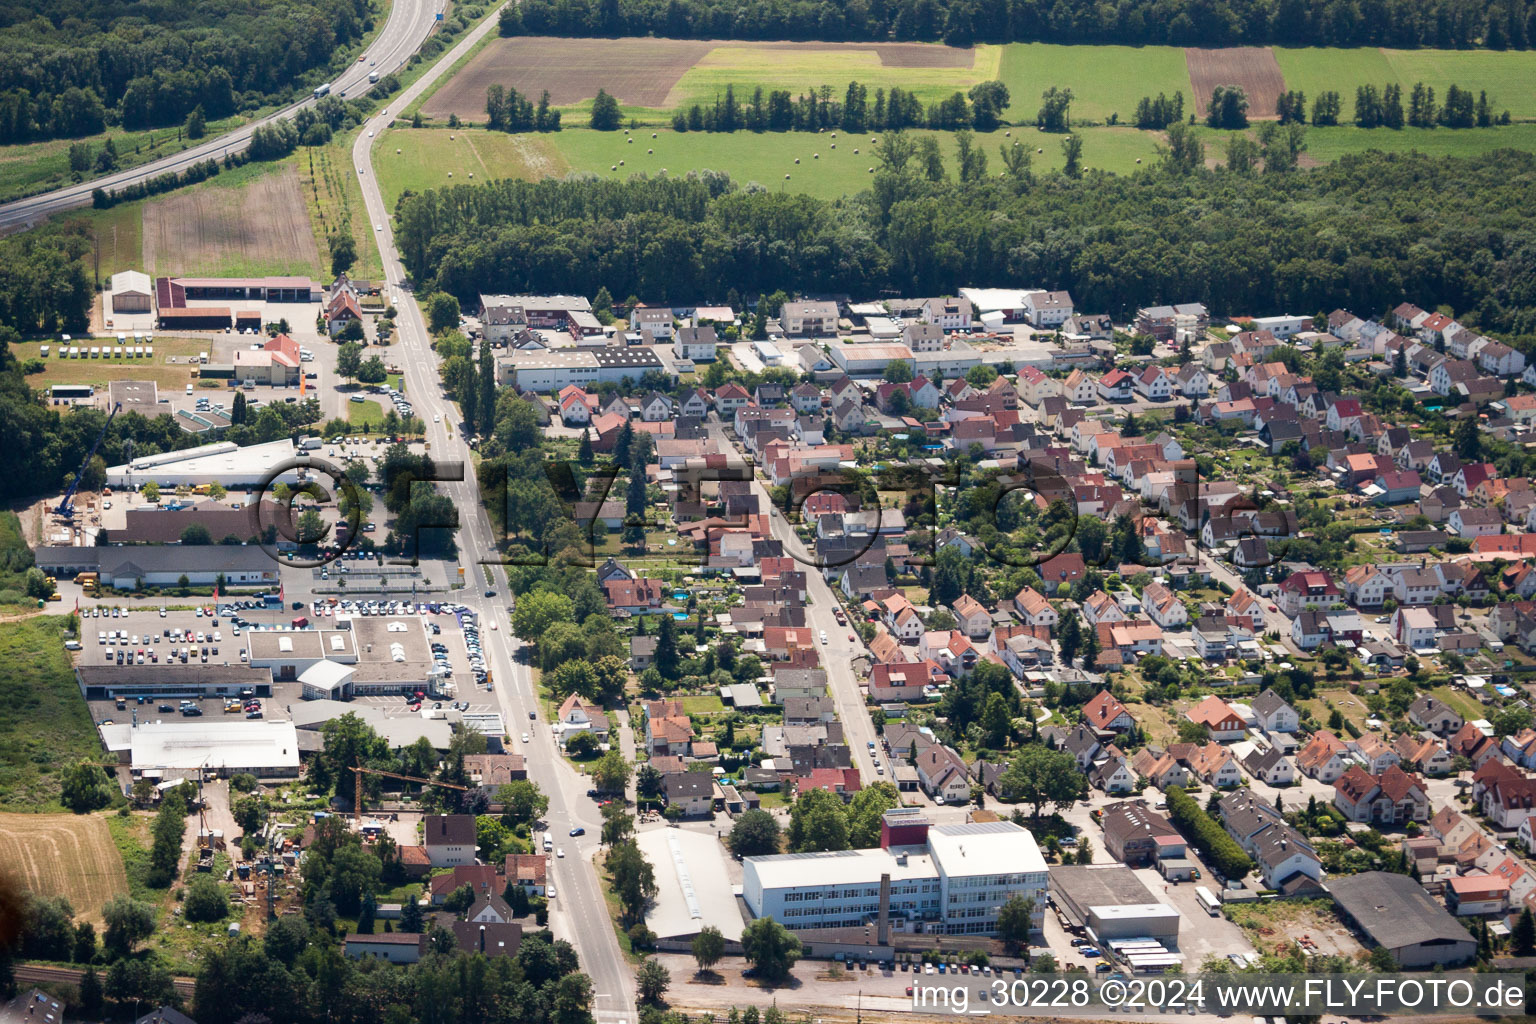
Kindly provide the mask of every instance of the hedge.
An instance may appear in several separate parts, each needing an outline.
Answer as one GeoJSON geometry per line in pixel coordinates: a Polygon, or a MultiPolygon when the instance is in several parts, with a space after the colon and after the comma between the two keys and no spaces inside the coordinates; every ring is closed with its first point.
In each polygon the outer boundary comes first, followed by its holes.
{"type": "Polygon", "coordinates": [[[1179,786],[1169,786],[1165,793],[1170,821],[1186,835],[1214,869],[1227,879],[1241,879],[1254,869],[1253,862],[1232,837],[1179,786]]]}

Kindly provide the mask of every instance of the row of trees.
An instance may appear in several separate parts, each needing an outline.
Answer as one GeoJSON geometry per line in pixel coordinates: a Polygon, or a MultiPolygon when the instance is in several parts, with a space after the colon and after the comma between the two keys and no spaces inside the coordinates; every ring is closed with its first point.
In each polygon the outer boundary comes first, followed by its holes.
{"type": "Polygon", "coordinates": [[[1080,0],[918,0],[872,5],[848,5],[819,0],[528,0],[501,13],[502,35],[639,36],[710,39],[814,39],[834,41],[939,40],[961,47],[977,42],[1043,41],[1067,43],[1169,44],[1183,46],[1218,46],[1250,44],[1464,48],[1481,44],[1493,49],[1524,48],[1536,40],[1536,11],[1527,0],[1370,0],[1365,4],[1336,0],[1214,0],[1166,2],[1132,0],[1109,7],[1080,0]]]}
{"type": "Polygon", "coordinates": [[[20,5],[0,11],[0,32],[6,43],[0,54],[0,144],[94,134],[113,124],[132,130],[179,124],[200,106],[207,118],[218,118],[289,95],[296,83],[329,64],[336,51],[360,41],[372,28],[374,12],[366,0],[266,0],[254,6],[225,0],[203,0],[192,13],[178,8],[128,11],[109,0],[85,0],[67,5],[20,5]]]}
{"type": "Polygon", "coordinates": [[[924,105],[915,94],[899,87],[875,88],[872,102],[867,85],[850,81],[839,102],[829,84],[793,98],[789,90],[755,88],[746,102],[739,100],[731,83],[712,105],[696,104],[672,114],[672,125],[675,131],[733,132],[738,130],[779,132],[837,130],[858,133],[866,131],[917,128],[952,130],[972,127],[983,132],[997,129],[1010,100],[1008,88],[999,81],[980,82],[966,93],[956,92],[944,100],[924,105]]]}
{"type": "Polygon", "coordinates": [[[1178,786],[1169,786],[1165,791],[1169,820],[1188,837],[1212,868],[1228,879],[1241,879],[1253,869],[1253,862],[1226,830],[1203,809],[1195,799],[1178,786]]]}
{"type": "Polygon", "coordinates": [[[561,113],[551,108],[549,91],[544,89],[535,107],[534,102],[514,88],[497,84],[488,86],[486,104],[488,129],[512,132],[527,132],[532,131],[547,132],[560,130],[561,113]]]}
{"type": "Polygon", "coordinates": [[[407,266],[419,281],[465,297],[484,291],[584,292],[600,281],[615,293],[664,297],[826,290],[942,295],[974,280],[1028,279],[1071,290],[1080,305],[1124,316],[1143,304],[1176,296],[1204,302],[1213,309],[1389,308],[1405,294],[1430,294],[1482,330],[1521,340],[1536,329],[1536,302],[1520,284],[1536,243],[1524,239],[1517,212],[1533,206],[1535,156],[1505,151],[1472,160],[1372,153],[1346,157],[1303,174],[1245,176],[1208,172],[1192,137],[1171,134],[1163,172],[1054,181],[1051,188],[1034,188],[1029,177],[991,178],[957,187],[943,163],[892,166],[890,138],[878,145],[869,201],[849,204],[737,186],[718,173],[622,181],[509,181],[428,191],[401,200],[397,235],[407,266]],[[1404,219],[1389,213],[1403,201],[1430,202],[1432,216],[1404,219]],[[1324,224],[1351,237],[1350,252],[1341,256],[1329,242],[1324,224]],[[1138,230],[1110,244],[1098,231],[1127,222],[1138,230]],[[1045,238],[1043,224],[1078,225],[1045,238]]]}
{"type": "MultiPolygon", "coordinates": [[[[1446,90],[1444,106],[1437,105],[1434,88],[1419,82],[1414,85],[1405,110],[1401,85],[1390,83],[1378,89],[1374,84],[1357,87],[1353,119],[1358,127],[1400,129],[1405,126],[1467,128],[1511,123],[1509,111],[1494,115],[1485,91],[1480,91],[1475,99],[1470,91],[1453,84],[1446,90]]],[[[1328,116],[1314,107],[1314,124],[1338,123],[1338,98],[1336,94],[1324,94],[1330,97],[1332,120],[1319,119],[1328,116]]]]}

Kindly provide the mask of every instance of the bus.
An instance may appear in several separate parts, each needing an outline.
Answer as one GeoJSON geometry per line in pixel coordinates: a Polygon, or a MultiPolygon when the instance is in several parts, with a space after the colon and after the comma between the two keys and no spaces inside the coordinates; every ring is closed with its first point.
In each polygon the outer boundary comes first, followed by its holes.
{"type": "Polygon", "coordinates": [[[1213,917],[1220,916],[1220,900],[1206,887],[1200,886],[1195,889],[1197,902],[1213,917]]]}

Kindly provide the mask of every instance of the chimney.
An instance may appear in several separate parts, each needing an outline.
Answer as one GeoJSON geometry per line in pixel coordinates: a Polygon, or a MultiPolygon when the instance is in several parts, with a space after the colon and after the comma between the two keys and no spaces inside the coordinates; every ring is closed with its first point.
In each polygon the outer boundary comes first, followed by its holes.
{"type": "MultiPolygon", "coordinates": [[[[891,884],[890,874],[886,872],[881,874],[878,919],[877,942],[884,947],[889,941],[889,911],[891,884]]],[[[905,854],[898,858],[899,862],[905,862],[905,854]]]]}

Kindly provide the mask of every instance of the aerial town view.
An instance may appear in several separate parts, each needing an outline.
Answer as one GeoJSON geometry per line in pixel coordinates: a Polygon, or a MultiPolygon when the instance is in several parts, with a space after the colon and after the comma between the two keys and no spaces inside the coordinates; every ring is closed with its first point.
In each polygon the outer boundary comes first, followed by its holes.
{"type": "Polygon", "coordinates": [[[1531,0],[897,0],[192,0],[12,0],[0,21],[0,1024],[844,1024],[982,1016],[1169,1024],[1523,1021],[1536,986],[1536,3],[1531,0]]]}

